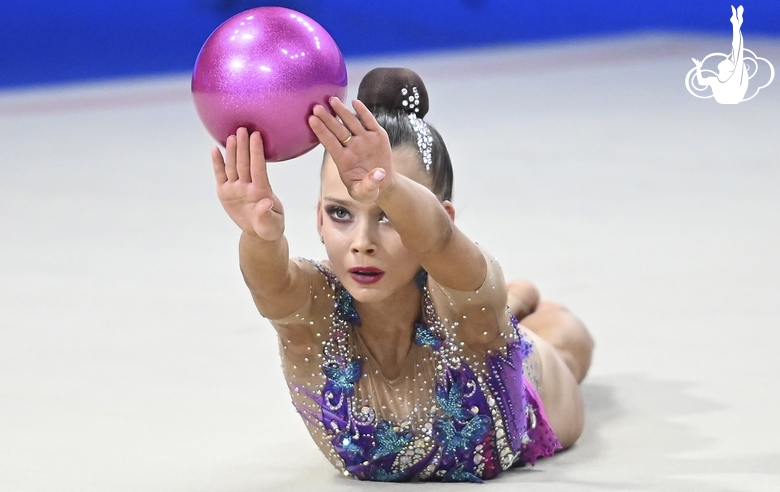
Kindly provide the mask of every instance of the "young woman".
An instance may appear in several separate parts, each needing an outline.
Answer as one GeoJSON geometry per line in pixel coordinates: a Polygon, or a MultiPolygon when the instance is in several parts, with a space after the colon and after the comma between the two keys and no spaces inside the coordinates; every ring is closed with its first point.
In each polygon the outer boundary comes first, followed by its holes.
{"type": "Polygon", "coordinates": [[[454,226],[451,161],[441,136],[423,120],[428,108],[428,96],[422,80],[411,70],[382,68],[370,71],[362,81],[353,114],[339,99],[329,101],[337,116],[316,105],[308,123],[326,149],[316,223],[329,259],[321,263],[289,258],[282,205],[268,181],[261,137],[241,129],[227,141],[225,156],[216,148],[212,155],[220,200],[229,216],[243,231],[240,243],[240,267],[259,311],[278,331],[284,373],[294,404],[319,448],[341,472],[361,479],[386,481],[419,480],[474,481],[491,478],[511,466],[529,463],[575,443],[583,428],[583,406],[578,385],[588,370],[593,343],[584,325],[560,305],[540,301],[535,287],[524,280],[505,283],[498,262],[454,226]]]}

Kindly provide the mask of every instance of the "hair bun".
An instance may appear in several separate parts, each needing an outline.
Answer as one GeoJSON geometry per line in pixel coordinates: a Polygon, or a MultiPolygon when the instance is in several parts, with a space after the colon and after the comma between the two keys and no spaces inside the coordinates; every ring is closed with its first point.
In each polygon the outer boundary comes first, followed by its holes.
{"type": "Polygon", "coordinates": [[[419,118],[423,118],[429,110],[429,104],[428,93],[422,80],[416,72],[406,68],[391,68],[381,67],[369,71],[360,82],[357,99],[364,103],[373,114],[380,111],[393,112],[399,112],[415,115],[419,118]]]}

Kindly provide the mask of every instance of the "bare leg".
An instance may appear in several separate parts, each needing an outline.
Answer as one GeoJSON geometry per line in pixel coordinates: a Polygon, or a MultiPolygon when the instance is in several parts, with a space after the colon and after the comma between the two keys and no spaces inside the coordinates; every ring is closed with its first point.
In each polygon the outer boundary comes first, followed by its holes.
{"type": "Polygon", "coordinates": [[[741,5],[736,11],[732,5],[732,16],[730,20],[732,24],[732,29],[733,33],[732,40],[732,61],[735,66],[735,71],[738,67],[737,66],[741,60],[743,55],[743,38],[741,34],[741,26],[743,23],[743,18],[742,16],[744,9],[741,5]]]}
{"type": "Polygon", "coordinates": [[[534,285],[526,281],[512,281],[507,284],[509,296],[509,308],[522,323],[526,327],[546,341],[553,347],[569,369],[578,383],[584,379],[590,367],[594,345],[594,341],[584,324],[562,305],[549,301],[539,301],[539,294],[534,285]]]}
{"type": "Polygon", "coordinates": [[[531,282],[524,280],[512,280],[507,284],[508,292],[508,306],[515,317],[521,321],[527,316],[535,311],[539,302],[539,293],[536,287],[531,282]]]}
{"type": "Polygon", "coordinates": [[[593,341],[583,323],[561,305],[547,301],[539,302],[539,293],[535,286],[529,282],[515,279],[507,284],[508,294],[508,305],[513,314],[521,321],[521,329],[534,345],[534,357],[538,358],[540,371],[539,392],[551,427],[565,449],[573,445],[582,433],[584,422],[584,405],[578,384],[582,381],[589,369],[593,347],[593,341]]]}

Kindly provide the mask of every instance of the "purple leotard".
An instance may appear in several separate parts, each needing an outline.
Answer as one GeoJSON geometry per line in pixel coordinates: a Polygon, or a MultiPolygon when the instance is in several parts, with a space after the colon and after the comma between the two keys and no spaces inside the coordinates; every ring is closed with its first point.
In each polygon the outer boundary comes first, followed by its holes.
{"type": "Polygon", "coordinates": [[[513,466],[535,463],[538,458],[551,455],[561,447],[548,423],[540,398],[524,370],[524,361],[534,349],[520,331],[517,320],[510,314],[511,336],[503,350],[488,351],[480,361],[462,356],[462,346],[453,335],[457,329],[438,317],[427,283],[427,275],[419,275],[418,282],[423,294],[423,317],[415,326],[415,343],[412,348],[419,360],[411,374],[427,397],[419,398],[406,417],[397,418],[385,405],[359,389],[368,375],[357,329],[361,322],[352,304],[352,297],[327,268],[317,265],[333,292],[334,309],[327,337],[322,346],[322,387],[312,390],[291,383],[291,391],[304,399],[293,400],[312,433],[321,433],[320,447],[344,473],[365,480],[390,481],[428,480],[437,481],[479,482],[493,477],[513,466]]]}

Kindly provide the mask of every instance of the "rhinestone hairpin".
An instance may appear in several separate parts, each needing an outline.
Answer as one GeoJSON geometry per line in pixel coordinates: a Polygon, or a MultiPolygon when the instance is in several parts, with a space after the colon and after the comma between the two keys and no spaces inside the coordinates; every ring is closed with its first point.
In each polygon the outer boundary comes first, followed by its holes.
{"type": "Polygon", "coordinates": [[[417,136],[417,143],[419,151],[422,156],[426,172],[430,172],[432,164],[432,135],[428,126],[422,119],[418,118],[420,99],[419,91],[415,85],[410,88],[405,87],[401,89],[401,95],[404,97],[401,103],[414,129],[417,136]]]}

